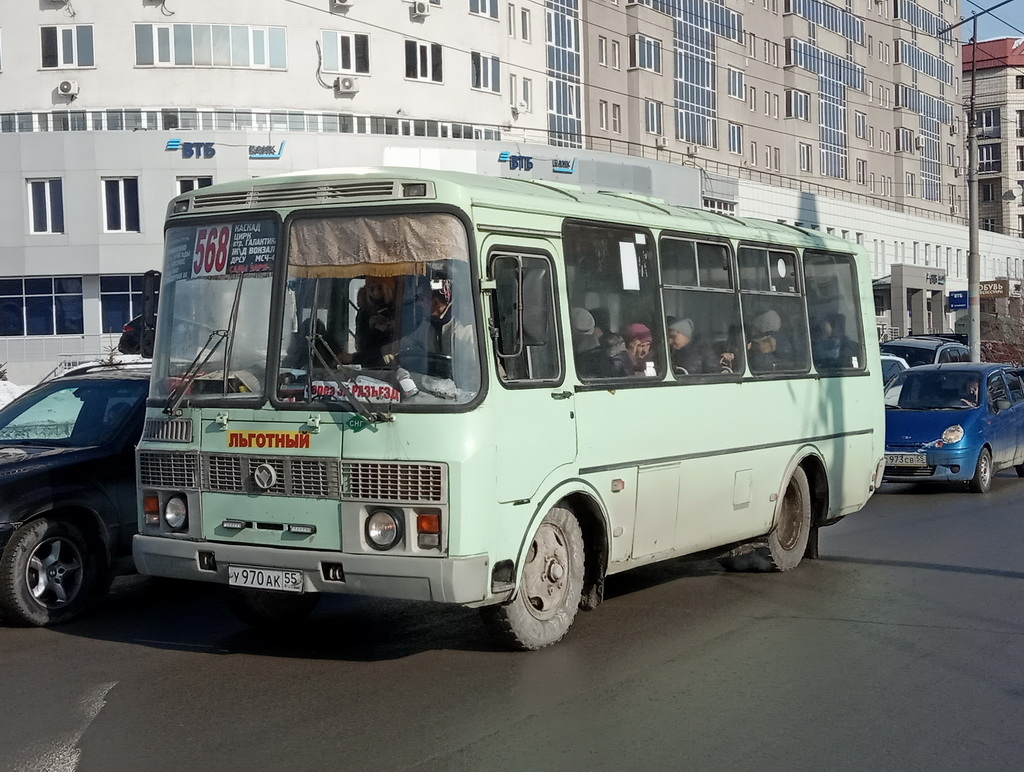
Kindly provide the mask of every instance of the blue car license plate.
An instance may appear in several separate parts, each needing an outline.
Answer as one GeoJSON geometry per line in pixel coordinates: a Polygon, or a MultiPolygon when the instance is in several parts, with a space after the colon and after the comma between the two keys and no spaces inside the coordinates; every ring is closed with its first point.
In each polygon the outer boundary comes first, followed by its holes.
{"type": "Polygon", "coordinates": [[[913,453],[885,453],[886,466],[917,467],[927,466],[927,457],[925,454],[913,453]]]}

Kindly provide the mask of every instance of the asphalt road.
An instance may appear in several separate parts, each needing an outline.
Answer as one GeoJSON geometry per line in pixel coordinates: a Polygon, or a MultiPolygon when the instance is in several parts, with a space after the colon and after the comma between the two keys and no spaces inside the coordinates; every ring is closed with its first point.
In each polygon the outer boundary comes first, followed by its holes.
{"type": "Polygon", "coordinates": [[[720,571],[716,564],[677,561],[611,578],[605,603],[594,613],[581,614],[566,639],[552,649],[520,655],[493,648],[473,610],[336,597],[322,603],[308,623],[275,638],[249,630],[229,616],[217,588],[132,577],[116,581],[113,592],[89,619],[51,630],[0,628],[0,768],[15,770],[592,770],[689,769],[710,770],[1020,769],[1024,755],[1024,481],[1003,474],[986,497],[950,489],[886,485],[865,510],[822,532],[821,557],[785,574],[737,574],[720,571]]]}

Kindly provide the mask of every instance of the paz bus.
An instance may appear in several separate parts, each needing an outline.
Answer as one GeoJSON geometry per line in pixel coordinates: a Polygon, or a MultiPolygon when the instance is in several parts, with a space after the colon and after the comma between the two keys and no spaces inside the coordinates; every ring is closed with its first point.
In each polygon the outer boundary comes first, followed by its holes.
{"type": "Polygon", "coordinates": [[[460,604],[477,608],[498,642],[516,649],[538,649],[562,639],[578,610],[598,607],[609,574],[681,556],[715,557],[737,571],[753,551],[769,569],[786,571],[817,552],[818,530],[863,507],[882,478],[884,433],[870,278],[862,248],[814,230],[672,206],[656,199],[554,183],[418,169],[382,168],[295,174],[209,186],[179,196],[169,203],[152,382],[138,460],[140,522],[133,555],[141,573],[230,585],[231,608],[252,625],[301,620],[325,592],[460,604]]]}

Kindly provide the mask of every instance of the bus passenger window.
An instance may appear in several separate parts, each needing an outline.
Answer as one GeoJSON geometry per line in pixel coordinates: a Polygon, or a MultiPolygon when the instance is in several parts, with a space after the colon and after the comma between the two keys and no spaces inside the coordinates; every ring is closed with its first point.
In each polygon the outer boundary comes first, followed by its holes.
{"type": "Polygon", "coordinates": [[[796,255],[792,252],[754,247],[740,247],[738,254],[743,313],[750,370],[752,374],[791,373],[803,373],[809,369],[808,326],[804,302],[800,293],[796,255]]]}
{"type": "Polygon", "coordinates": [[[537,381],[547,382],[560,380],[562,372],[554,314],[554,296],[551,280],[552,272],[548,258],[534,256],[502,254],[492,257],[491,274],[496,284],[493,303],[493,324],[497,334],[495,349],[497,372],[502,382],[537,381]]]}
{"type": "Polygon", "coordinates": [[[664,374],[663,324],[658,307],[656,268],[652,241],[646,232],[624,227],[590,223],[566,223],[563,238],[569,299],[577,323],[573,325],[574,358],[577,375],[583,381],[617,378],[659,378],[664,374]],[[601,350],[594,349],[595,339],[601,350]]]}
{"type": "Polygon", "coordinates": [[[811,347],[814,366],[820,372],[832,372],[846,370],[863,370],[865,366],[863,336],[857,299],[855,268],[852,257],[818,252],[808,252],[804,259],[804,266],[808,311],[810,316],[811,347]]]}
{"type": "Polygon", "coordinates": [[[733,287],[729,249],[723,244],[701,243],[665,236],[660,241],[664,307],[666,312],[665,325],[671,372],[678,379],[696,376],[719,375],[742,372],[744,364],[744,347],[739,334],[739,303],[733,287]]]}

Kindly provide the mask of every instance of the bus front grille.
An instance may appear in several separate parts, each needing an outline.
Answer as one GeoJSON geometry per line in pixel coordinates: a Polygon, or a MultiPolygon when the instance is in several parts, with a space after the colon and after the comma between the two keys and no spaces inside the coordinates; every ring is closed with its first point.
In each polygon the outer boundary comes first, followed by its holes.
{"type": "Polygon", "coordinates": [[[303,497],[308,498],[337,498],[340,490],[339,481],[338,462],[332,459],[306,458],[292,458],[281,456],[258,456],[215,454],[203,455],[204,489],[214,492],[239,493],[303,497]],[[269,487],[261,488],[255,482],[254,475],[257,469],[264,464],[273,469],[273,477],[264,477],[269,483],[269,487]]]}
{"type": "Polygon", "coordinates": [[[361,461],[361,462],[343,462],[343,475],[344,483],[342,493],[343,498],[404,503],[425,502],[443,502],[446,498],[446,483],[445,466],[437,464],[418,464],[414,463],[361,461]]]}
{"type": "Polygon", "coordinates": [[[158,441],[188,443],[192,442],[193,436],[193,425],[191,420],[179,418],[171,419],[147,418],[144,425],[143,439],[158,441]]]}
{"type": "Polygon", "coordinates": [[[188,452],[159,452],[143,451],[138,453],[139,479],[142,486],[183,489],[188,488],[197,488],[199,480],[198,470],[199,466],[197,454],[188,452]]]}

